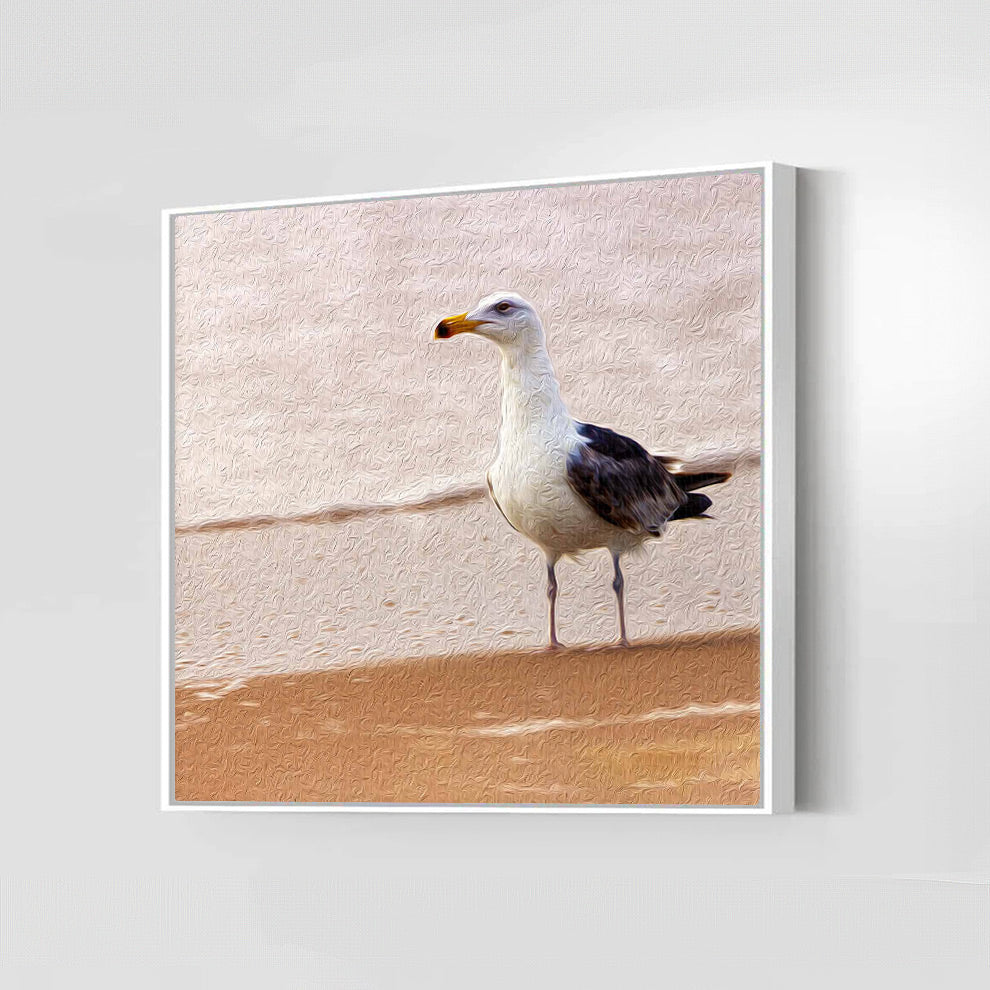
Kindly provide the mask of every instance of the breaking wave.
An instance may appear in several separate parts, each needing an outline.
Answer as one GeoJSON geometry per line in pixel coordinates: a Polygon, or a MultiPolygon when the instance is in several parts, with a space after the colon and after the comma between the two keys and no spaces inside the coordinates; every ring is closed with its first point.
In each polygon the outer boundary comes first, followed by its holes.
{"type": "Polygon", "coordinates": [[[350,520],[392,514],[413,513],[458,506],[486,498],[487,490],[484,485],[460,486],[430,493],[422,497],[374,503],[342,503],[292,515],[258,515],[209,520],[175,527],[176,536],[217,531],[259,529],[292,523],[305,524],[341,523],[350,520]]]}

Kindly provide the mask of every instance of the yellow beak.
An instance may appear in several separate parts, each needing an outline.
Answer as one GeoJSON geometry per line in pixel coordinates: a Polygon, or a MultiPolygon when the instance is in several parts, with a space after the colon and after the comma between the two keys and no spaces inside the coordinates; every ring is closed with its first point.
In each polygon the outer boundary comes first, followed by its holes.
{"type": "Polygon", "coordinates": [[[448,317],[439,321],[434,330],[434,339],[447,339],[458,334],[472,331],[486,321],[469,319],[466,312],[454,316],[448,317]]]}

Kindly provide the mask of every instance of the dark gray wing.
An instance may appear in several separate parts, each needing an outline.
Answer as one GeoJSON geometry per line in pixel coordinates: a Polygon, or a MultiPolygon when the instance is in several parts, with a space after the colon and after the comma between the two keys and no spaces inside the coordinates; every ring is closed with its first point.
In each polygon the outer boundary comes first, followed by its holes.
{"type": "Polygon", "coordinates": [[[617,527],[634,532],[659,535],[665,523],[689,502],[687,495],[661,461],[636,442],[611,430],[587,424],[576,424],[583,441],[567,459],[567,476],[571,487],[599,516],[617,527]]]}

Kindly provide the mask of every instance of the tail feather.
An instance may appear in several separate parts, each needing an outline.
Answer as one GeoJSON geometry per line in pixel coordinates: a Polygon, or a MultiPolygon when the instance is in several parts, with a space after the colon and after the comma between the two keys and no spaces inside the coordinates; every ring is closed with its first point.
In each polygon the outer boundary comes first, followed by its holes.
{"type": "Polygon", "coordinates": [[[692,493],[687,496],[687,501],[681,506],[670,516],[670,520],[682,519],[703,516],[707,509],[711,507],[712,503],[711,499],[707,495],[696,493],[692,493]]]}
{"type": "Polygon", "coordinates": [[[712,500],[706,495],[698,493],[694,490],[727,481],[732,475],[728,472],[710,472],[680,473],[672,474],[673,479],[681,489],[687,495],[685,503],[672,514],[671,520],[700,517],[708,518],[704,514],[712,505],[712,500]]]}
{"type": "Polygon", "coordinates": [[[732,476],[730,472],[700,472],[698,473],[674,473],[672,477],[679,487],[686,492],[691,492],[697,489],[725,482],[732,476]]]}

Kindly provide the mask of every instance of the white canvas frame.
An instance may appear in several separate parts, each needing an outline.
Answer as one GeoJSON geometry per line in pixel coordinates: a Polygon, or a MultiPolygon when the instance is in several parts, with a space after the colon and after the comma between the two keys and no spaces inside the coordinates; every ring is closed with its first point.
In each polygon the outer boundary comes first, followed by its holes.
{"type": "Polygon", "coordinates": [[[770,162],[748,164],[335,196],[163,210],[162,219],[162,328],[161,527],[162,605],[161,622],[162,730],[161,805],[164,810],[547,813],[727,814],[762,815],[794,810],[795,484],[795,168],[770,162]],[[205,802],[176,802],[174,795],[174,545],[173,453],[174,317],[173,272],[174,218],[184,215],[518,189],[735,172],[759,172],[763,180],[763,369],[762,509],[763,513],[761,659],[761,802],[755,806],[636,805],[575,805],[205,802]]]}

